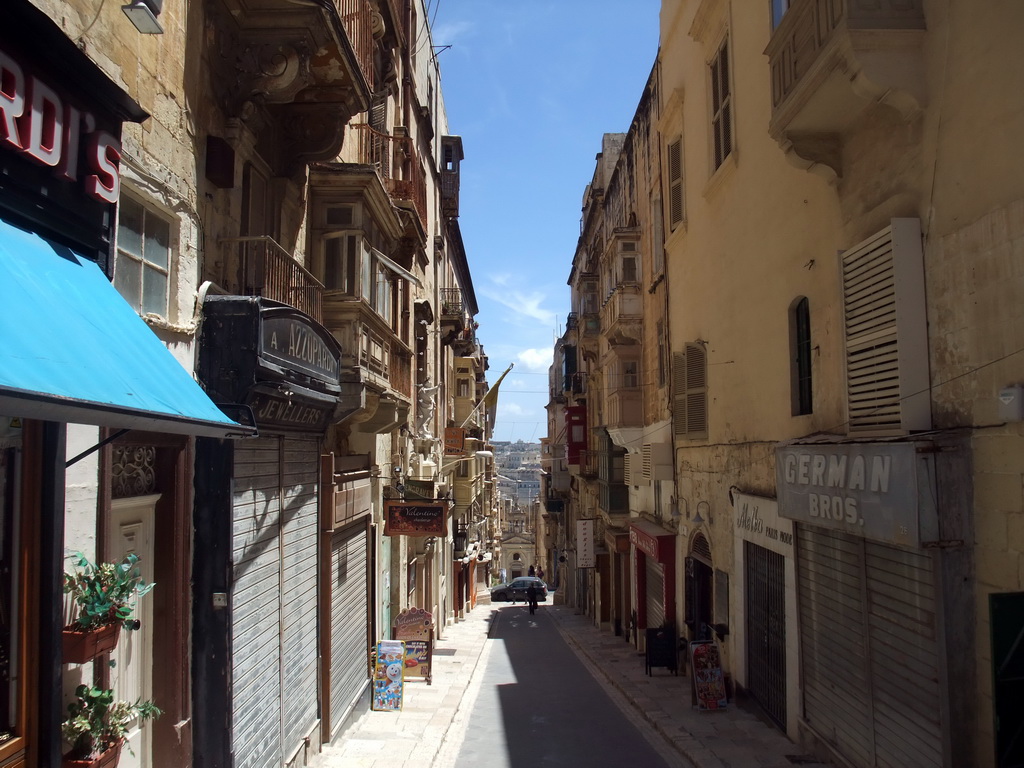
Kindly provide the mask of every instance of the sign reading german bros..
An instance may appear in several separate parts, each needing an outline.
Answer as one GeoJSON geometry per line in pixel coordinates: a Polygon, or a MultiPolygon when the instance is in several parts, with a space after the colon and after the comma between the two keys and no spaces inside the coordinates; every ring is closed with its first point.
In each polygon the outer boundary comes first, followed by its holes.
{"type": "Polygon", "coordinates": [[[389,500],[385,502],[385,536],[395,536],[402,535],[416,537],[447,536],[447,507],[445,502],[423,501],[424,502],[389,500]]]}

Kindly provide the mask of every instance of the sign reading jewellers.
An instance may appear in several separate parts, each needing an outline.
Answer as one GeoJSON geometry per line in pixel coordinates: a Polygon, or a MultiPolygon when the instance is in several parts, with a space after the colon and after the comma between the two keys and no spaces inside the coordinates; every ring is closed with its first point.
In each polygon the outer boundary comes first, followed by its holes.
{"type": "Polygon", "coordinates": [[[892,544],[919,546],[923,538],[934,538],[935,509],[926,503],[934,494],[919,495],[919,490],[931,482],[933,464],[929,455],[919,454],[915,443],[893,443],[889,444],[787,445],[776,448],[776,471],[780,515],[785,518],[843,531],[853,535],[892,544]]]}

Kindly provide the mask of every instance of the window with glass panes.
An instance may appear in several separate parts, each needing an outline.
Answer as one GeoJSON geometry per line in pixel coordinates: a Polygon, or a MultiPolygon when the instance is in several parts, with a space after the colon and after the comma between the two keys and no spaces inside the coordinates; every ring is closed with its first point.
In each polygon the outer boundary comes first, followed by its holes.
{"type": "Polygon", "coordinates": [[[733,142],[731,126],[732,118],[732,102],[729,69],[728,38],[725,39],[711,63],[710,69],[712,104],[712,120],[714,169],[718,169],[733,150],[733,142]]]}
{"type": "Polygon", "coordinates": [[[142,315],[153,314],[166,317],[168,313],[168,297],[171,230],[169,221],[127,195],[122,195],[118,208],[118,220],[116,250],[114,269],[114,285],[124,298],[142,315]]]}

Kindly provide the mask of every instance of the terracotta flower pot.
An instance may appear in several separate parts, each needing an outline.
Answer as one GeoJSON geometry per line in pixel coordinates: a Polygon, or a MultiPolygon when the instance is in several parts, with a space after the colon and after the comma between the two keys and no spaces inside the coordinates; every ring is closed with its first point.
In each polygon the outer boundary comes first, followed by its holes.
{"type": "Polygon", "coordinates": [[[67,628],[63,630],[62,646],[64,663],[84,663],[92,660],[102,653],[108,652],[116,647],[122,626],[120,622],[103,626],[96,629],[85,631],[76,631],[67,628]]]}
{"type": "Polygon", "coordinates": [[[114,768],[118,763],[123,743],[122,739],[95,758],[87,759],[74,759],[65,755],[62,760],[62,768],[114,768]]]}

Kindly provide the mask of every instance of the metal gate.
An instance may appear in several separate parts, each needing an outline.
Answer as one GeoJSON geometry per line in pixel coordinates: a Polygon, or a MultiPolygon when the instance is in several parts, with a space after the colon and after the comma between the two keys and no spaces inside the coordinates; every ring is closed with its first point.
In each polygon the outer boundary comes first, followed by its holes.
{"type": "Polygon", "coordinates": [[[787,724],[786,711],[785,562],[784,556],[748,541],[744,541],[744,558],[746,574],[747,684],[748,691],[775,723],[785,732],[787,724]]]}
{"type": "Polygon", "coordinates": [[[895,547],[801,524],[797,527],[802,667],[805,720],[853,766],[888,768],[932,768],[943,765],[944,735],[941,719],[943,711],[936,626],[936,595],[932,556],[927,552],[895,547]]]}
{"type": "Polygon", "coordinates": [[[368,534],[364,521],[332,534],[331,549],[331,650],[330,679],[330,732],[333,738],[368,685],[368,646],[369,642],[367,593],[368,583],[368,534]]]}
{"type": "Polygon", "coordinates": [[[647,627],[652,628],[661,627],[665,621],[664,592],[664,567],[650,556],[644,555],[646,572],[646,593],[647,627]]]}

